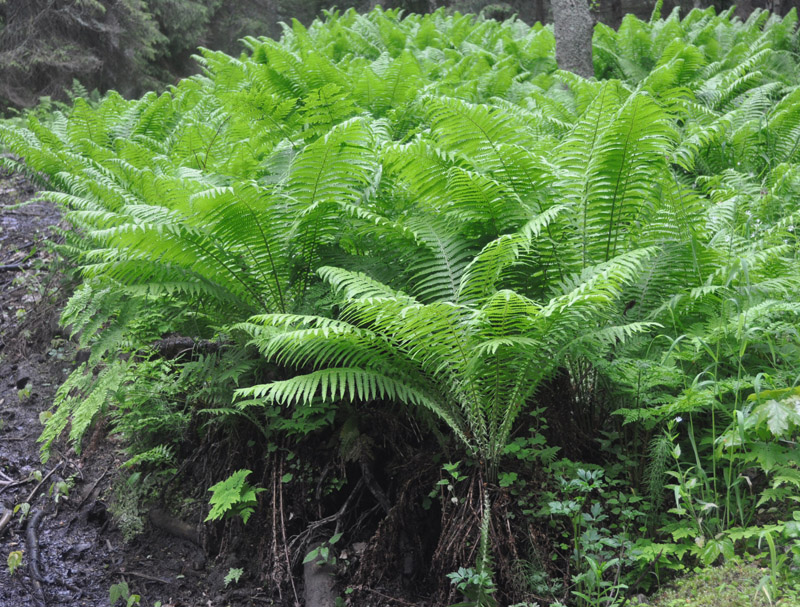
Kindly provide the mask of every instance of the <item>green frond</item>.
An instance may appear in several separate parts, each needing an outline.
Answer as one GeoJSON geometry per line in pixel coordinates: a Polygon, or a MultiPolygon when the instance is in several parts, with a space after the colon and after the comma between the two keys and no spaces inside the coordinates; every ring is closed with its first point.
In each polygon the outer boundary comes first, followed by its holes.
{"type": "Polygon", "coordinates": [[[286,186],[288,194],[307,211],[326,202],[353,202],[360,197],[362,188],[366,186],[370,172],[375,170],[375,162],[371,144],[372,135],[367,123],[363,119],[355,118],[335,126],[323,137],[308,146],[294,159],[286,186]]]}
{"type": "Polygon", "coordinates": [[[659,180],[664,178],[668,170],[664,153],[674,136],[669,117],[650,95],[634,94],[624,103],[611,123],[598,134],[593,152],[585,166],[584,189],[575,193],[580,197],[581,247],[584,265],[599,261],[607,261],[617,253],[620,244],[631,225],[636,222],[645,206],[653,203],[659,180]]]}
{"type": "Polygon", "coordinates": [[[48,419],[42,434],[38,440],[42,444],[41,451],[42,461],[46,462],[49,457],[49,450],[54,440],[58,439],[65,429],[70,425],[69,438],[79,453],[81,445],[80,441],[97,414],[106,409],[113,400],[115,394],[125,380],[128,367],[126,362],[118,361],[101,370],[96,377],[82,365],[72,373],[68,379],[57,391],[53,406],[56,412],[48,419]]]}
{"type": "Polygon", "coordinates": [[[438,144],[447,150],[456,151],[469,157],[480,169],[488,171],[502,171],[506,168],[502,159],[497,152],[497,145],[502,144],[524,146],[530,143],[532,138],[527,132],[525,125],[503,110],[482,105],[475,105],[460,100],[430,97],[421,99],[421,103],[426,107],[433,135],[438,144]]]}
{"type": "Polygon", "coordinates": [[[458,297],[459,286],[464,270],[473,257],[474,247],[471,242],[441,221],[428,219],[424,221],[409,220],[406,224],[416,237],[421,249],[413,258],[413,273],[410,277],[411,291],[418,300],[423,302],[444,300],[453,301],[458,297]]]}
{"type": "Polygon", "coordinates": [[[536,241],[555,220],[566,213],[568,207],[561,205],[550,208],[527,222],[518,233],[501,236],[485,245],[481,251],[477,253],[464,270],[458,289],[457,300],[461,302],[469,302],[482,300],[498,289],[504,273],[509,267],[520,261],[521,253],[529,251],[536,241]]]}
{"type": "Polygon", "coordinates": [[[417,303],[415,299],[391,288],[361,273],[350,272],[339,268],[323,267],[318,270],[319,275],[347,300],[352,300],[358,298],[384,298],[396,300],[399,304],[412,305],[417,303]]]}
{"type": "Polygon", "coordinates": [[[358,368],[336,368],[316,371],[289,379],[237,390],[236,395],[241,398],[263,399],[285,405],[294,404],[307,404],[316,398],[332,401],[343,400],[355,400],[366,401],[374,399],[389,400],[407,403],[428,409],[447,423],[449,428],[468,446],[471,442],[462,428],[462,422],[449,411],[436,397],[410,385],[409,379],[397,380],[381,373],[358,368]]]}
{"type": "Polygon", "coordinates": [[[657,248],[650,247],[632,251],[615,257],[611,261],[588,268],[576,279],[564,282],[562,286],[564,293],[552,299],[542,310],[542,316],[560,318],[563,314],[574,322],[579,322],[587,307],[601,307],[614,301],[621,293],[624,286],[635,281],[640,274],[644,263],[657,253],[657,248]]]}
{"type": "MultiPolygon", "coordinates": [[[[614,412],[640,437],[679,414],[726,423],[741,413],[748,391],[796,384],[800,273],[797,257],[800,187],[800,75],[796,11],[782,20],[757,10],[746,22],[710,9],[660,17],[660,2],[648,22],[627,15],[617,31],[598,24],[593,40],[596,80],[557,70],[553,28],[446,12],[405,17],[397,10],[327,12],[324,20],[284,25],[281,40],[247,38],[240,57],[202,49],[202,74],[133,101],[112,92],[98,102],[77,101],[72,110],[0,124],[1,166],[25,170],[50,190],[39,197],[58,204],[73,229],[58,249],[83,280],[61,317],[81,346],[91,348],[90,365],[74,372],[63,385],[42,439],[46,448],[68,428],[74,444],[102,411],[121,429],[170,428],[200,409],[217,421],[248,419],[268,439],[299,436],[327,425],[349,401],[392,401],[423,409],[492,475],[526,412],[544,403],[537,390],[552,373],[564,374],[575,423],[596,426],[614,412]],[[175,362],[146,358],[167,335],[221,343],[212,356],[197,350],[175,362]],[[118,351],[136,352],[132,364],[119,361],[118,351]]],[[[663,479],[666,440],[659,442],[651,478],[663,479]]],[[[141,460],[167,460],[154,441],[140,447],[141,460]]],[[[699,460],[713,449],[730,448],[706,441],[694,444],[699,460]]]]}
{"type": "Polygon", "coordinates": [[[457,293],[457,301],[464,303],[470,303],[482,300],[496,290],[504,271],[519,259],[520,252],[528,243],[528,239],[516,234],[510,234],[501,236],[487,244],[473,259],[464,270],[457,293]]]}

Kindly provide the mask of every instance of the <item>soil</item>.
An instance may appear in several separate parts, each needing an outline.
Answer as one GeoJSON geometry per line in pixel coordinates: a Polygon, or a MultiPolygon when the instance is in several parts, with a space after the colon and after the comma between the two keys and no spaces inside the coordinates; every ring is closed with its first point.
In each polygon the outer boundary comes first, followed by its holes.
{"type": "Polygon", "coordinates": [[[22,177],[0,173],[0,558],[0,607],[108,606],[111,586],[127,583],[129,594],[141,596],[139,605],[150,607],[160,602],[162,607],[237,606],[274,604],[261,586],[226,588],[223,580],[232,563],[207,560],[203,549],[178,533],[201,523],[202,516],[181,526],[172,521],[162,522],[159,529],[148,521],[142,534],[126,542],[109,511],[118,492],[117,469],[123,459],[118,441],[99,426],[80,456],[65,444],[58,445],[44,465],[37,440],[41,430],[40,414],[50,408],[57,388],[75,366],[75,345],[58,325],[59,311],[71,288],[66,277],[54,270],[56,260],[46,241],[59,239],[60,217],[56,207],[42,201],[14,208],[35,196],[34,188],[22,177]],[[12,573],[6,563],[21,553],[22,562],[12,573]]]}

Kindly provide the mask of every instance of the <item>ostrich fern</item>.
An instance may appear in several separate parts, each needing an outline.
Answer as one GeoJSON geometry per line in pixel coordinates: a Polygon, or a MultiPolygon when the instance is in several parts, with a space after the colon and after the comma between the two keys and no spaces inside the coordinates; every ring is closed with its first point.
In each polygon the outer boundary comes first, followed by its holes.
{"type": "MultiPolygon", "coordinates": [[[[391,399],[431,411],[492,474],[502,465],[502,452],[523,410],[535,402],[541,382],[561,363],[609,389],[590,391],[574,376],[575,407],[601,411],[591,421],[607,422],[610,412],[643,436],[678,414],[709,421],[712,429],[696,450],[714,478],[722,472],[719,450],[738,462],[741,445],[720,445],[716,428],[730,427],[747,414],[748,392],[794,386],[798,372],[797,238],[800,192],[800,130],[797,14],[781,19],[759,11],[745,22],[710,9],[643,21],[627,16],[618,32],[598,25],[594,38],[597,81],[556,70],[552,29],[438,11],[426,17],[376,9],[365,15],[333,12],[311,25],[286,27],[281,41],[247,38],[247,54],[236,58],[202,48],[198,61],[205,72],[166,91],[129,101],[112,92],[94,107],[83,101],[45,122],[0,125],[0,139],[51,192],[42,195],[62,205],[76,230],[63,250],[86,282],[74,295],[62,318],[90,348],[98,380],[82,368],[62,388],[43,439],[47,446],[72,423],[70,437],[77,442],[95,415],[137,381],[137,357],[122,365],[115,354],[120,347],[144,356],[161,336],[225,337],[226,348],[213,365],[175,363],[204,386],[194,394],[206,411],[257,419],[266,405],[391,399]],[[262,384],[250,371],[259,364],[247,339],[261,355],[299,374],[262,384]],[[240,382],[233,407],[233,377],[240,382]]],[[[655,506],[667,445],[660,442],[648,489],[655,506]]],[[[1,164],[19,169],[19,161],[4,157],[1,164]]]]}
{"type": "MultiPolygon", "coordinates": [[[[243,408],[266,402],[302,405],[316,400],[368,400],[386,398],[428,408],[446,423],[467,449],[488,465],[495,466],[506,444],[516,418],[541,381],[553,370],[561,353],[577,340],[587,338],[587,330],[600,333],[623,286],[633,281],[654,250],[643,249],[616,258],[611,262],[591,268],[548,301],[534,301],[509,289],[497,289],[494,279],[502,268],[487,273],[484,265],[501,266],[514,258],[478,256],[483,263],[461,274],[457,296],[425,304],[364,275],[333,268],[321,268],[320,273],[342,297],[343,308],[339,320],[279,314],[259,315],[236,327],[247,331],[263,355],[284,365],[316,369],[289,379],[237,390],[243,408]],[[482,294],[467,303],[458,303],[459,293],[482,294]]],[[[646,329],[645,324],[616,327],[612,335],[625,336],[646,329]]],[[[486,246],[495,250],[496,242],[486,246]]]]}

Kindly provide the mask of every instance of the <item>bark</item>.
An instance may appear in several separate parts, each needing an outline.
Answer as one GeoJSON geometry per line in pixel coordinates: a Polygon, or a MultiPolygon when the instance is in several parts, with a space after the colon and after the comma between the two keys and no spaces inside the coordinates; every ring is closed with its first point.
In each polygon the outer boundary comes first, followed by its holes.
{"type": "Polygon", "coordinates": [[[589,10],[587,0],[553,0],[552,4],[556,43],[556,59],[560,69],[572,72],[586,78],[594,77],[594,71],[592,59],[592,39],[594,20],[589,10]]]}
{"type": "Polygon", "coordinates": [[[749,16],[755,8],[750,0],[740,0],[737,2],[736,13],[735,13],[742,21],[746,21],[749,16]]]}
{"type": "MultiPolygon", "coordinates": [[[[601,22],[614,29],[618,29],[620,27],[622,20],[625,15],[625,10],[623,9],[622,0],[602,0],[598,5],[593,14],[595,18],[595,22],[601,22]]],[[[636,10],[643,15],[645,20],[651,16],[654,2],[650,2],[643,6],[641,11],[637,9],[641,8],[627,0],[626,5],[629,11],[636,10]],[[646,12],[649,8],[649,13],[646,12]]]]}

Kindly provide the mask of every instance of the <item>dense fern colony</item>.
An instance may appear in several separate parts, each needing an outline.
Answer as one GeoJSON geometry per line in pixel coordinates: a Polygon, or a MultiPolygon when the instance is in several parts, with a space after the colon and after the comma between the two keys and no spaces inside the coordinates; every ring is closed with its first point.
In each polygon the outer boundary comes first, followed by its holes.
{"type": "MultiPolygon", "coordinates": [[[[584,551],[579,540],[566,557],[595,576],[573,579],[576,600],[622,597],[612,571],[597,568],[624,552],[626,569],[728,558],[763,535],[797,537],[789,506],[800,497],[797,439],[800,417],[795,389],[800,375],[798,223],[800,216],[800,71],[796,13],[783,19],[758,11],[746,22],[708,10],[644,22],[628,16],[617,33],[599,24],[594,37],[595,80],[556,70],[552,28],[439,12],[423,17],[376,10],[367,15],[333,13],[309,27],[287,26],[281,40],[247,38],[247,53],[238,58],[203,49],[204,74],[130,102],[113,93],[95,106],[79,100],[70,112],[22,127],[0,126],[0,139],[48,189],[75,229],[60,250],[79,268],[83,282],[68,304],[63,318],[93,355],[64,385],[42,438],[45,450],[68,426],[76,443],[97,414],[110,407],[119,427],[165,459],[175,445],[165,438],[199,414],[215,419],[249,418],[269,440],[279,431],[275,405],[288,405],[300,434],[327,425],[340,402],[394,401],[407,404],[456,440],[488,487],[511,484],[506,463],[525,423],[557,384],[575,432],[603,436],[627,465],[619,478],[634,490],[649,538],[635,542],[628,533],[584,551]],[[166,359],[158,354],[164,336],[192,337],[196,356],[166,359]]],[[[536,516],[570,515],[555,500],[536,516]]]]}

